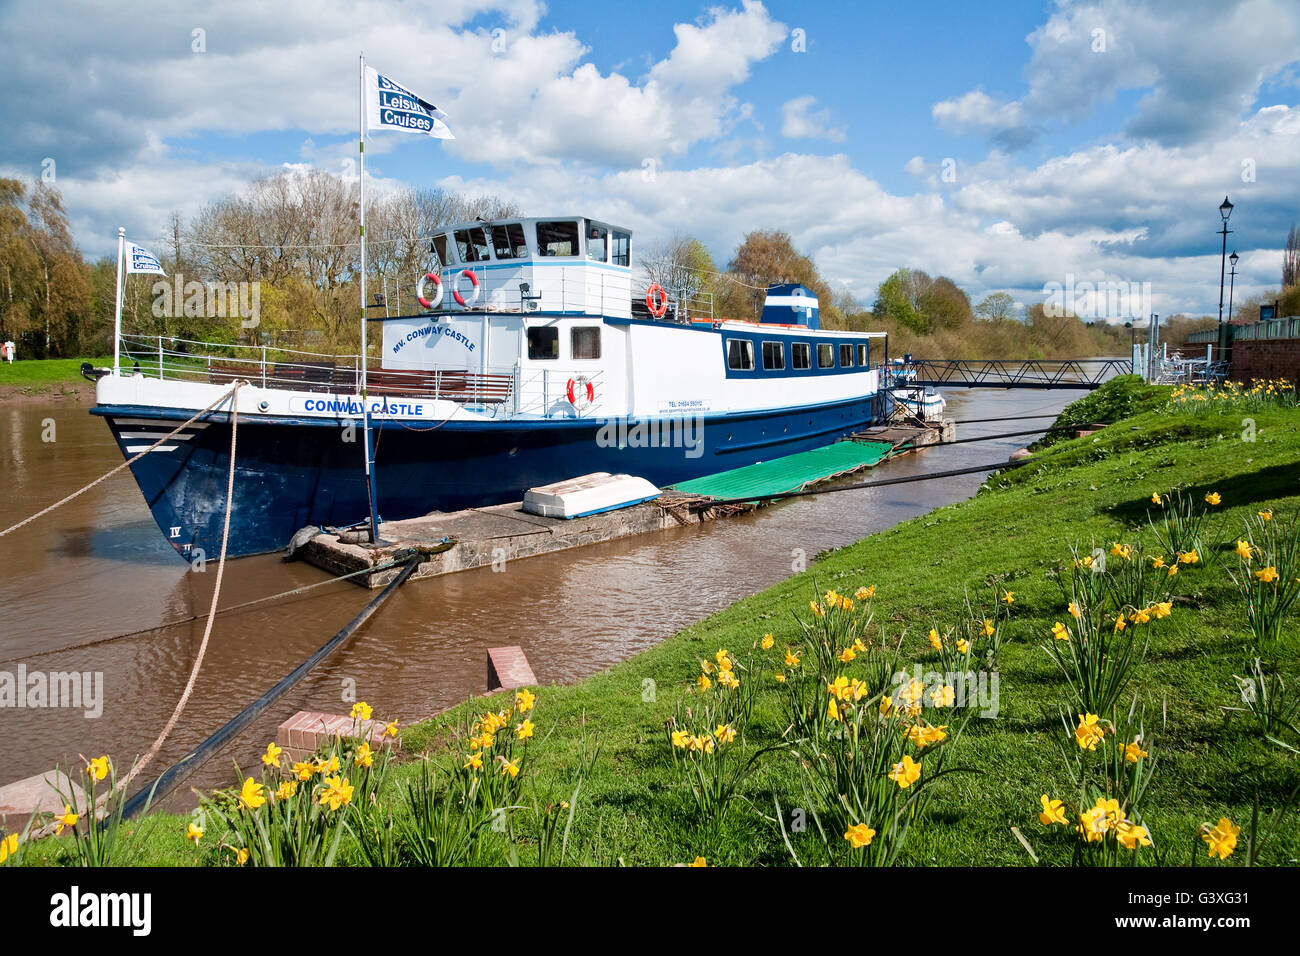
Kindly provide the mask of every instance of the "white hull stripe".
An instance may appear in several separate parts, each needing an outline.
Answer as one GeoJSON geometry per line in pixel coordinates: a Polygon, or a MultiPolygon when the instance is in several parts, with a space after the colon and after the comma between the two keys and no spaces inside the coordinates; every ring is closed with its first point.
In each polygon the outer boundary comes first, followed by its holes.
{"type": "MultiPolygon", "coordinates": [[[[156,440],[165,436],[168,432],[160,430],[156,432],[151,432],[143,431],[121,432],[120,437],[124,439],[138,439],[151,438],[156,440]]],[[[175,440],[189,440],[196,436],[181,432],[171,437],[175,440]]]]}
{"type": "MultiPolygon", "coordinates": [[[[113,422],[119,426],[146,426],[163,429],[163,435],[176,426],[165,420],[155,419],[125,418],[114,418],[113,422]]],[[[204,422],[196,422],[185,426],[189,428],[207,428],[212,423],[204,422]]]]}
{"type": "MultiPolygon", "coordinates": [[[[124,447],[126,451],[132,453],[142,452],[150,449],[151,445],[143,445],[128,445],[124,447]]],[[[155,451],[170,451],[175,450],[180,446],[174,445],[161,445],[153,449],[155,451]]]]}

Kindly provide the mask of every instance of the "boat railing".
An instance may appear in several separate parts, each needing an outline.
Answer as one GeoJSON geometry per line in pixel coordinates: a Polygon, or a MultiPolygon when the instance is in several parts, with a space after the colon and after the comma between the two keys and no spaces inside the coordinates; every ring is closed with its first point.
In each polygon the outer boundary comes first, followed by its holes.
{"type": "MultiPolygon", "coordinates": [[[[264,388],[348,395],[359,394],[359,356],[318,353],[267,345],[253,346],[201,342],[163,336],[122,336],[123,371],[166,380],[225,385],[239,379],[264,388]]],[[[366,370],[367,395],[452,401],[468,406],[478,406],[498,416],[590,417],[605,404],[603,371],[589,368],[531,367],[525,370],[518,366],[485,366],[475,369],[452,366],[423,369],[389,369],[370,367],[366,370]]]]}
{"type": "MultiPolygon", "coordinates": [[[[636,294],[630,275],[609,272],[601,267],[576,264],[555,269],[531,269],[527,272],[512,270],[504,274],[475,264],[465,265],[445,273],[445,288],[438,307],[427,310],[426,314],[443,315],[465,313],[499,312],[512,313],[553,312],[599,316],[628,317],[636,294]],[[461,282],[457,279],[464,270],[473,273],[478,281],[478,294],[474,295],[467,280],[461,282]],[[462,307],[454,300],[453,289],[462,294],[468,304],[462,307]]],[[[399,289],[394,299],[395,315],[403,315],[403,297],[399,289]]],[[[412,304],[416,302],[414,290],[409,293],[412,304]]]]}

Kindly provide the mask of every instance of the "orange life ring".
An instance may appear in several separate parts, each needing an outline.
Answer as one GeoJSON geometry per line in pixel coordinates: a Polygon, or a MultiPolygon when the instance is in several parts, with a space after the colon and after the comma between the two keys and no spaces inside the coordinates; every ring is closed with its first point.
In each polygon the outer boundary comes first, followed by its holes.
{"type": "Polygon", "coordinates": [[[436,272],[428,272],[417,282],[417,302],[426,309],[436,309],[442,300],[444,292],[440,277],[436,272]],[[426,280],[433,282],[438,293],[431,301],[424,298],[424,285],[426,280]]]}
{"type": "Polygon", "coordinates": [[[469,269],[464,269],[456,278],[456,282],[453,286],[452,293],[454,298],[459,305],[464,308],[468,308],[477,302],[480,294],[479,280],[473,271],[469,269]],[[460,278],[468,277],[473,287],[473,291],[468,303],[461,294],[458,287],[460,278]]]}
{"type": "Polygon", "coordinates": [[[581,377],[578,379],[570,378],[567,383],[566,390],[566,396],[570,404],[577,407],[579,403],[579,395],[578,388],[580,384],[585,385],[585,404],[593,404],[595,395],[593,382],[581,377]]]}
{"type": "Polygon", "coordinates": [[[662,318],[666,313],[668,305],[668,296],[662,286],[657,283],[652,283],[647,290],[645,302],[649,311],[654,318],[662,318]],[[658,295],[659,303],[656,308],[656,294],[658,295]]]}

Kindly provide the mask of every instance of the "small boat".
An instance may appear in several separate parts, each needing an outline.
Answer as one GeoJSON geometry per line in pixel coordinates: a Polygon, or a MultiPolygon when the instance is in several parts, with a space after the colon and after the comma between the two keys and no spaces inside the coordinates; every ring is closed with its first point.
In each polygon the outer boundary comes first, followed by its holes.
{"type": "Polygon", "coordinates": [[[925,421],[934,421],[940,419],[946,407],[946,400],[931,386],[920,387],[913,386],[892,389],[892,396],[896,404],[905,408],[911,413],[925,421]]]}
{"type": "Polygon", "coordinates": [[[662,287],[635,288],[630,229],[593,219],[573,216],[470,221],[449,227],[432,240],[438,264],[412,283],[419,310],[367,318],[380,332],[379,360],[291,351],[265,344],[230,345],[122,336],[123,351],[148,363],[149,374],[122,366],[98,378],[95,414],[105,420],[125,457],[134,457],[215,403],[214,407],[130,466],[159,527],[180,556],[215,556],[220,550],[230,452],[230,389],[239,381],[236,465],[228,554],[234,556],[280,550],[306,525],[349,527],[371,516],[371,490],[378,518],[393,519],[520,500],[528,489],[598,472],[638,476],[658,487],[822,446],[889,416],[885,334],[821,329],[816,295],[797,283],[770,286],[760,316],[745,320],[673,310],[662,287]]]}

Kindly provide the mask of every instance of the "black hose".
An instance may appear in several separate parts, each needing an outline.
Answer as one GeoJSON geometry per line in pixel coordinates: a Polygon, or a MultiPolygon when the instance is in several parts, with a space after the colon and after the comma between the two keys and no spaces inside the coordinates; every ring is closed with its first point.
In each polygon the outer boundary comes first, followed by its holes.
{"type": "Polygon", "coordinates": [[[163,797],[200,767],[223,745],[299,681],[367,621],[399,586],[406,581],[421,561],[421,555],[416,554],[409,559],[397,576],[346,625],[315,652],[274,686],[165,771],[149,786],[142,789],[126,800],[122,813],[123,819],[129,819],[144,810],[157,798],[163,797]]]}

